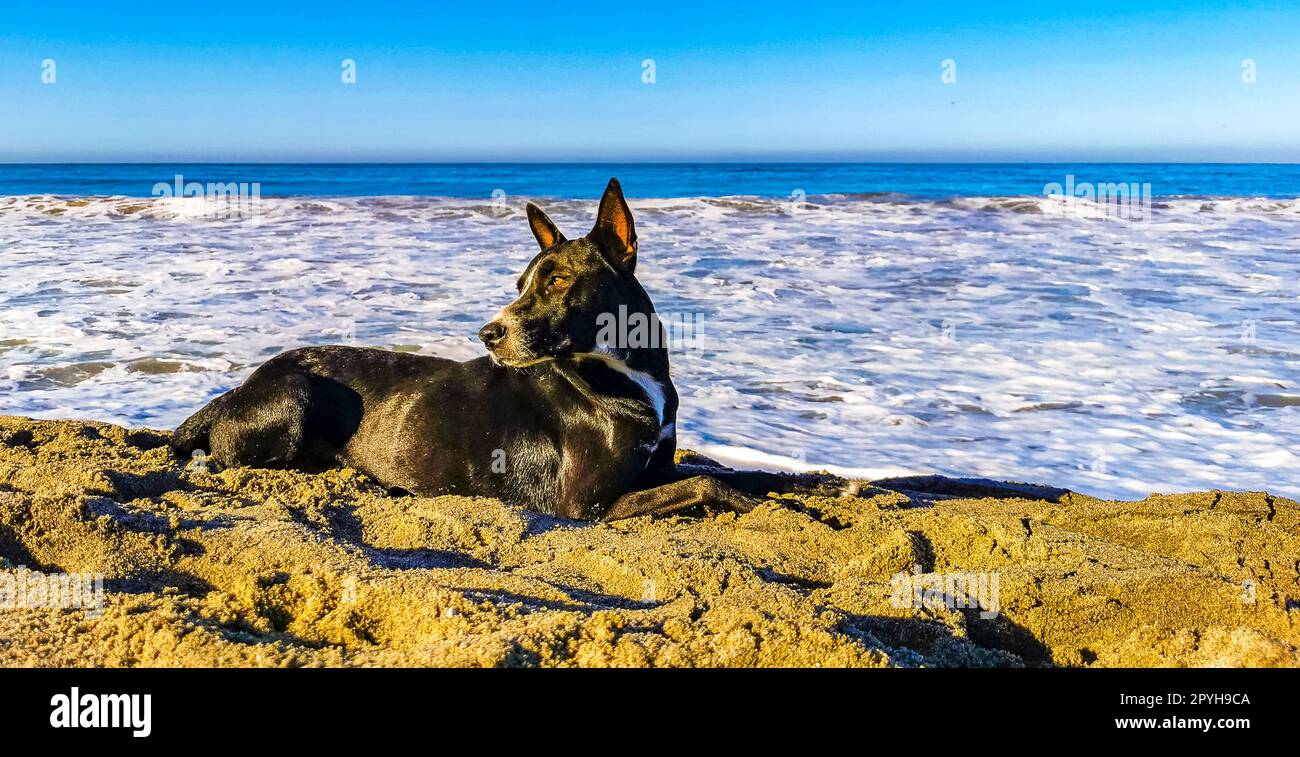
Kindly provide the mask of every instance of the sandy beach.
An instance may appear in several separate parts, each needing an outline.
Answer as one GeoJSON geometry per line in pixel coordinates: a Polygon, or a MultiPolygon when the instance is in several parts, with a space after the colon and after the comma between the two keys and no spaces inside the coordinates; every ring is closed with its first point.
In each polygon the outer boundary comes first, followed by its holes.
{"type": "Polygon", "coordinates": [[[13,608],[0,611],[1,666],[1293,666],[1300,665],[1300,514],[1296,502],[1261,492],[1214,491],[1153,496],[1138,502],[1105,501],[1047,486],[1006,486],[932,477],[856,482],[825,475],[802,477],[800,493],[776,496],[752,513],[587,524],[541,516],[481,498],[393,498],[353,470],[311,474],[248,469],[188,470],[165,444],[166,434],[96,423],[0,417],[0,556],[9,581],[23,572],[103,574],[102,609],[13,608]],[[900,602],[899,577],[913,584],[955,574],[993,581],[995,607],[948,602],[900,602]]]}

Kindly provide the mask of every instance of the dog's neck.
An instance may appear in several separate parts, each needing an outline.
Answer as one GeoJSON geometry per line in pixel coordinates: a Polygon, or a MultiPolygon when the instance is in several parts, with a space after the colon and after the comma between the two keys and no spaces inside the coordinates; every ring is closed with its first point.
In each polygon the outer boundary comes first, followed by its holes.
{"type": "Polygon", "coordinates": [[[575,354],[572,359],[579,368],[579,374],[583,367],[595,364],[618,374],[636,386],[652,409],[661,427],[673,420],[667,416],[669,395],[672,390],[670,381],[666,377],[666,371],[653,373],[637,368],[628,360],[621,358],[614,350],[601,350],[592,352],[575,354]]]}
{"type": "MultiPolygon", "coordinates": [[[[675,406],[675,390],[671,382],[666,334],[662,325],[653,321],[660,331],[654,335],[653,346],[630,347],[599,344],[591,351],[573,354],[572,359],[576,364],[597,363],[618,373],[638,386],[654,410],[662,427],[674,422],[670,405],[675,406]]],[[[643,315],[649,319],[655,312],[651,305],[643,315]]]]}
{"type": "Polygon", "coordinates": [[[646,374],[663,384],[670,383],[668,355],[666,347],[652,348],[618,348],[605,345],[599,345],[589,352],[575,354],[574,359],[598,359],[611,364],[618,364],[628,370],[646,374]]]}
{"type": "Polygon", "coordinates": [[[639,282],[632,278],[630,296],[626,311],[619,305],[620,317],[625,312],[628,318],[637,317],[643,318],[653,331],[651,335],[651,346],[598,345],[596,351],[608,358],[619,360],[632,370],[647,374],[666,386],[671,386],[668,351],[670,336],[664,324],[659,319],[651,299],[639,282]]]}

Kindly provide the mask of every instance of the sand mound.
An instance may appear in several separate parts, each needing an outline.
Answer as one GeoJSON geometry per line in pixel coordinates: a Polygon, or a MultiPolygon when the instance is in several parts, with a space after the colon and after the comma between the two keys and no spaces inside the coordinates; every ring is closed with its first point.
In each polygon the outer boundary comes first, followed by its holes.
{"type": "Polygon", "coordinates": [[[0,418],[0,579],[24,572],[104,574],[103,609],[0,609],[0,664],[73,666],[560,665],[754,666],[1300,665],[1300,510],[1294,502],[1260,493],[1206,492],[1111,503],[1059,490],[919,478],[857,484],[810,475],[806,493],[782,496],[751,513],[585,525],[520,511],[489,499],[392,497],[351,469],[320,475],[233,468],[217,474],[185,469],[159,434],[99,424],[0,418]],[[996,605],[969,606],[951,575],[977,576],[996,589],[996,605]],[[947,576],[948,601],[911,590],[947,576]],[[900,592],[899,573],[913,582],[900,592]]]}

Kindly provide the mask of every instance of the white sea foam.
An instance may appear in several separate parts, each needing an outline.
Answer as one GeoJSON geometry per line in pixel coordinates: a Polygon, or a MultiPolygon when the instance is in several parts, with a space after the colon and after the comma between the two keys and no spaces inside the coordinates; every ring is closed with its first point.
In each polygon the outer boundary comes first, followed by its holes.
{"type": "MultiPolygon", "coordinates": [[[[801,211],[782,199],[696,198],[633,201],[641,244],[638,274],[663,313],[703,314],[694,348],[673,354],[674,376],[683,401],[678,423],[680,444],[763,468],[826,468],[865,475],[937,473],[1035,481],[1114,497],[1222,486],[1300,496],[1300,298],[1300,202],[1256,199],[1156,199],[1149,224],[1056,214],[1047,198],[970,198],[933,202],[840,196],[814,199],[801,211]]],[[[278,351],[306,344],[345,343],[415,349],[462,359],[482,354],[473,334],[513,295],[513,280],[534,251],[521,205],[432,198],[262,198],[253,218],[212,219],[183,199],[0,197],[0,412],[170,427],[278,351]]],[[[595,211],[589,201],[542,202],[570,236],[586,230],[595,211]]]]}

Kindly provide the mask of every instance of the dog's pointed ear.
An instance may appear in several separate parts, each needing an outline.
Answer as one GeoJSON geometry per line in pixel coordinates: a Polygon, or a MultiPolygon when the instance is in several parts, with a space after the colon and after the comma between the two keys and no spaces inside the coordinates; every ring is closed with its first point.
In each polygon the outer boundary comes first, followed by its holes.
{"type": "Polygon", "coordinates": [[[532,203],[528,203],[526,209],[527,216],[530,227],[538,243],[543,250],[567,240],[557,227],[539,207],[532,203]]]}
{"type": "Polygon", "coordinates": [[[629,275],[634,272],[636,263],[637,239],[632,215],[623,195],[620,184],[616,178],[611,178],[600,201],[596,223],[589,236],[600,248],[616,269],[629,275]]]}

